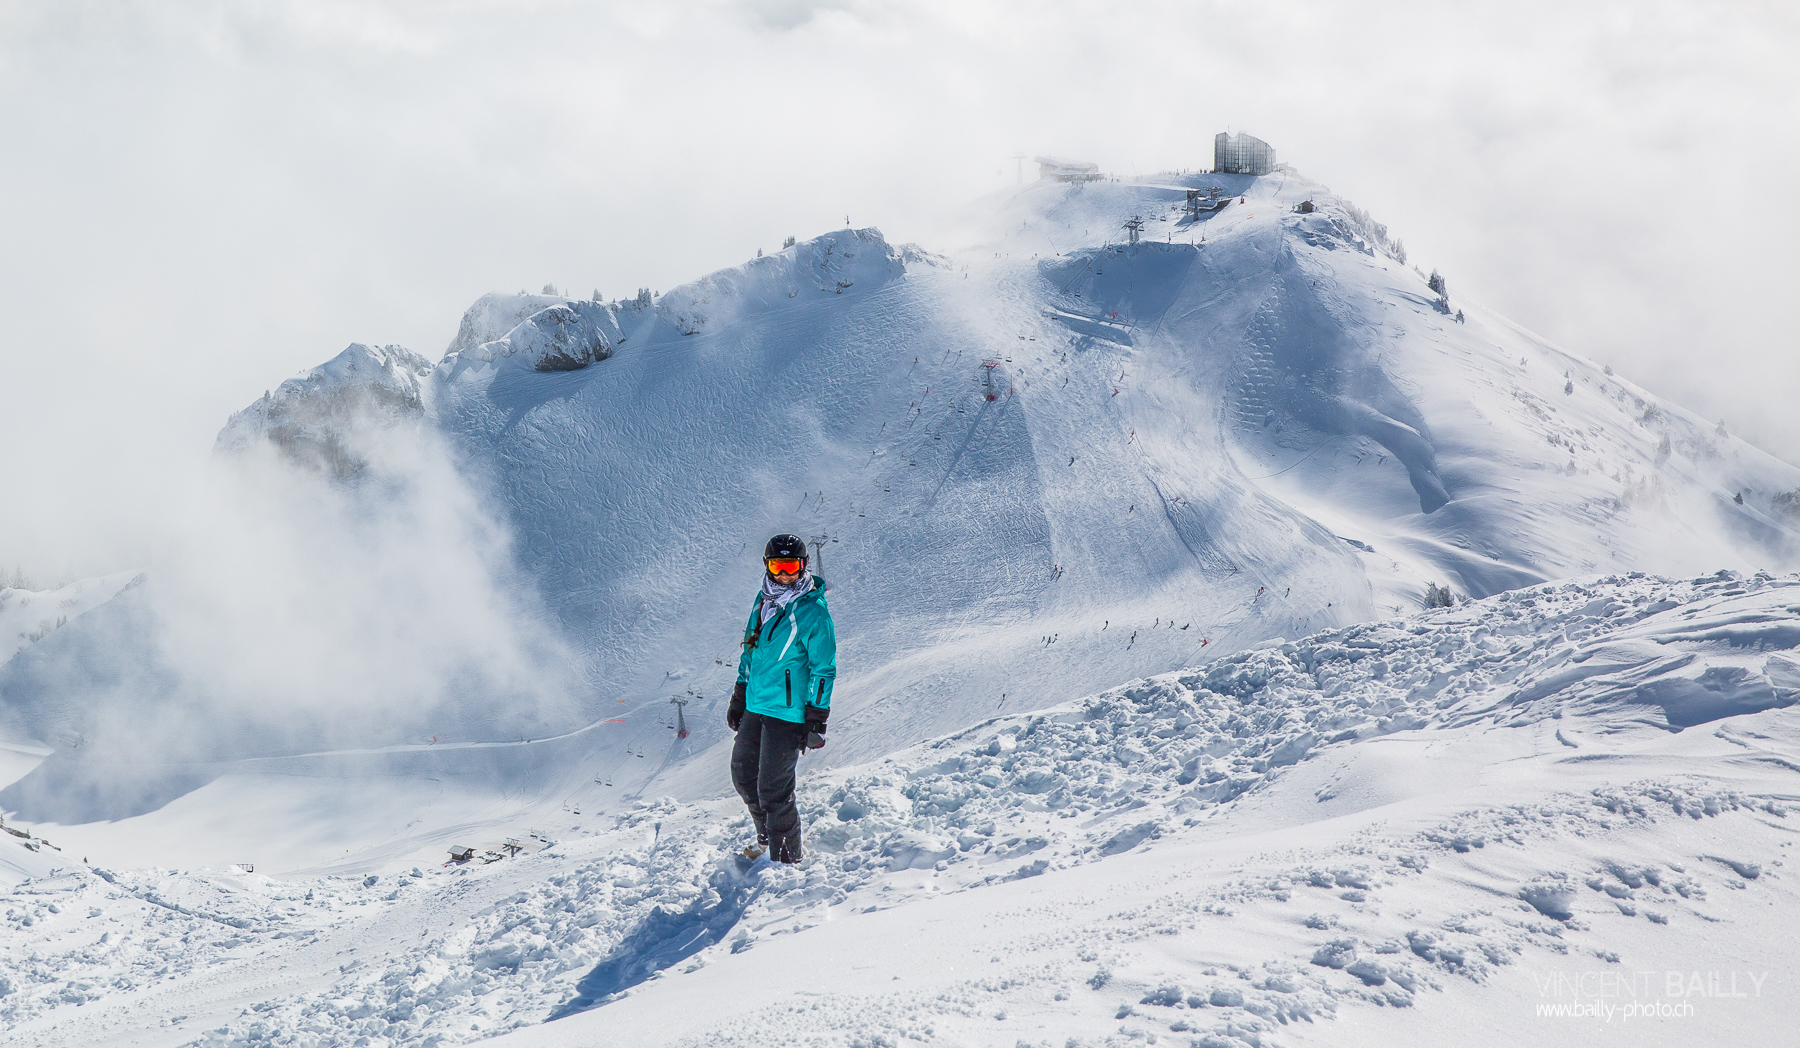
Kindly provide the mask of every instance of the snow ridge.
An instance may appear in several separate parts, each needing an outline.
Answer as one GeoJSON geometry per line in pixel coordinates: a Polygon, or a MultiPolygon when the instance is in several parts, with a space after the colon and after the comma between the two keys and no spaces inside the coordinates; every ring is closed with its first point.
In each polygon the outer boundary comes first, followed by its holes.
{"type": "Polygon", "coordinates": [[[867,291],[904,276],[907,267],[901,252],[890,246],[877,228],[847,229],[790,246],[773,255],[761,255],[735,268],[722,270],[667,292],[657,302],[658,311],[683,335],[692,335],[731,324],[755,314],[781,308],[804,293],[812,298],[821,292],[839,296],[857,286],[867,291]]]}

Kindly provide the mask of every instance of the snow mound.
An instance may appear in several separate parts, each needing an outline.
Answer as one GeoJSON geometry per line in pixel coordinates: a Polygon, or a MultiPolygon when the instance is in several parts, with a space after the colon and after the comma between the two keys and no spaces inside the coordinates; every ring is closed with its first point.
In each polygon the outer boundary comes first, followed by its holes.
{"type": "Polygon", "coordinates": [[[416,423],[424,418],[422,382],[434,369],[430,361],[396,344],[379,348],[354,342],[332,360],[284,383],[247,408],[233,415],[216,439],[215,453],[241,451],[266,441],[294,464],[342,478],[354,476],[367,464],[360,443],[384,429],[409,421],[416,423]]]}
{"type": "MultiPolygon", "coordinates": [[[[890,246],[877,228],[847,229],[792,245],[775,254],[758,257],[739,266],[714,273],[665,293],[657,302],[658,309],[683,336],[719,328],[752,315],[780,308],[804,295],[815,299],[819,293],[841,295],[854,288],[871,289],[904,276],[907,267],[902,252],[890,246]]],[[[925,262],[925,253],[915,248],[904,254],[925,262]]]]}

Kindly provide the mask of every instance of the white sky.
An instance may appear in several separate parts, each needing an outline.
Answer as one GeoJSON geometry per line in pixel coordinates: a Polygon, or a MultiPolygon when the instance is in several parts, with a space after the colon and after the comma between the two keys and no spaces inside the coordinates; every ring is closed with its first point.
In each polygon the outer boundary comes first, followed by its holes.
{"type": "Polygon", "coordinates": [[[1418,265],[1443,270],[1454,298],[1474,299],[1800,462],[1800,347],[1790,309],[1800,246],[1800,18],[1786,1],[1593,3],[1069,2],[710,0],[615,4],[464,2],[0,2],[0,562],[49,579],[140,565],[165,541],[228,414],[352,341],[402,344],[437,359],[469,302],[485,291],[557,286],[615,296],[668,287],[850,219],[941,250],[957,246],[949,217],[970,199],[1013,182],[1015,152],[1081,156],[1122,174],[1207,165],[1216,130],[1247,130],[1390,226],[1418,265]]]}

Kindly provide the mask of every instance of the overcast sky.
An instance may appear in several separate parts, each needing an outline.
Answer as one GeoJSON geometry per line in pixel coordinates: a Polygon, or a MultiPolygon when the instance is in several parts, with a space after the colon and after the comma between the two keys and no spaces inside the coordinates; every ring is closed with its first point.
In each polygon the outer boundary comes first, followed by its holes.
{"type": "Polygon", "coordinates": [[[455,2],[0,2],[0,559],[44,578],[132,568],[157,552],[228,414],[353,341],[402,344],[437,359],[467,305],[484,291],[557,286],[615,297],[670,286],[849,220],[942,250],[958,247],[947,215],[1014,181],[1014,153],[1058,152],[1125,174],[1210,164],[1212,134],[1228,127],[1268,139],[1283,159],[1374,213],[1452,288],[1800,463],[1800,356],[1791,300],[1800,270],[1800,17],[1787,1],[1593,3],[1081,2],[678,0],[651,3],[455,2]]]}

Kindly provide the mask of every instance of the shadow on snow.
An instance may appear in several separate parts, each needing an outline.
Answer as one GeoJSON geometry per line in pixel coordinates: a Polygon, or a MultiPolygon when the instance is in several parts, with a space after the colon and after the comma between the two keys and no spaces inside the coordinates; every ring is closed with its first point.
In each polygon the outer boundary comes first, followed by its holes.
{"type": "Polygon", "coordinates": [[[739,867],[745,863],[723,863],[712,878],[712,886],[718,897],[716,902],[707,902],[704,896],[686,911],[670,912],[658,906],[576,985],[577,996],[553,1011],[546,1021],[557,1020],[607,1003],[661,971],[723,940],[762,889],[760,876],[739,867]]]}

